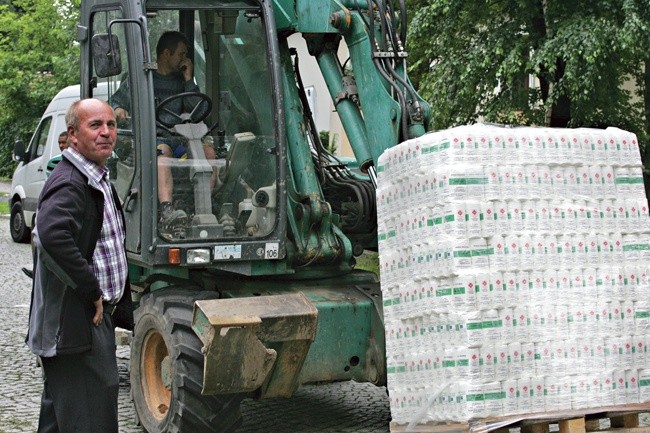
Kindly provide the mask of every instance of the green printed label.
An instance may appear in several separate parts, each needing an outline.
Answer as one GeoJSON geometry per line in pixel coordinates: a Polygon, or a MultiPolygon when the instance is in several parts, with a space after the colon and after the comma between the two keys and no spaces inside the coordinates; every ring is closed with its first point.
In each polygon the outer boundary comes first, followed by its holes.
{"type": "Polygon", "coordinates": [[[483,321],[482,324],[482,329],[497,328],[501,327],[503,326],[503,322],[499,319],[500,320],[483,321]]]}
{"type": "Polygon", "coordinates": [[[484,400],[496,400],[503,399],[506,397],[505,392],[501,391],[497,392],[484,393],[484,400]]]}
{"type": "Polygon", "coordinates": [[[642,251],[650,249],[650,245],[646,244],[631,244],[633,245],[628,245],[623,247],[623,251],[642,251]]]}
{"type": "Polygon", "coordinates": [[[462,295],[466,294],[466,292],[465,287],[457,287],[453,288],[453,294],[456,295],[462,295]]]}
{"type": "Polygon", "coordinates": [[[488,248],[486,249],[476,249],[471,251],[471,255],[472,257],[485,256],[494,255],[494,249],[492,248],[488,248]]]}

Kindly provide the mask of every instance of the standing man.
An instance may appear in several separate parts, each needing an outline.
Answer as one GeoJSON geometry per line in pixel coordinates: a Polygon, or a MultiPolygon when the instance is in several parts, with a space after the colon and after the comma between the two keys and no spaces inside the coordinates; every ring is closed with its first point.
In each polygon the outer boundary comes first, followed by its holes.
{"type": "Polygon", "coordinates": [[[120,202],[110,182],[105,163],[112,153],[116,139],[116,121],[112,108],[100,99],[85,99],[74,103],[68,110],[66,117],[70,147],[63,152],[63,157],[48,179],[41,194],[37,211],[37,222],[33,235],[34,247],[34,277],[27,343],[31,350],[41,358],[45,378],[38,433],[118,433],[117,405],[119,382],[115,352],[115,334],[112,314],[116,309],[127,314],[128,328],[133,324],[124,239],[124,223],[120,202]]]}

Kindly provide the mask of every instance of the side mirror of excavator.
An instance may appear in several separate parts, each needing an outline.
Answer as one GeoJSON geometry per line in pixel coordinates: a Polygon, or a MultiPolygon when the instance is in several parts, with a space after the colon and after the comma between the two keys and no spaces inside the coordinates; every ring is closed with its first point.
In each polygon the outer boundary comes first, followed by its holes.
{"type": "Polygon", "coordinates": [[[104,78],[119,75],[122,71],[122,67],[120,53],[119,40],[117,36],[113,34],[95,34],[92,38],[91,43],[93,55],[93,61],[97,77],[104,78]]]}

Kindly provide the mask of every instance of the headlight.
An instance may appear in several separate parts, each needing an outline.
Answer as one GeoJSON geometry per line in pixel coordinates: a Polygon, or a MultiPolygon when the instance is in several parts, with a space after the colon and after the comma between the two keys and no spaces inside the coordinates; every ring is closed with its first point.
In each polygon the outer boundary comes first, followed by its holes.
{"type": "Polygon", "coordinates": [[[210,262],[210,249],[189,249],[187,252],[187,264],[206,264],[210,262]]]}

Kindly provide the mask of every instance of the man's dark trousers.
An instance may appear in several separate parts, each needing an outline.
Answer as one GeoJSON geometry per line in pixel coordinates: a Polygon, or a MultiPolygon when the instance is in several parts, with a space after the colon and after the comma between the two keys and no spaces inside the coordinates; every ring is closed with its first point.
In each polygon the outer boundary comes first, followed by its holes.
{"type": "Polygon", "coordinates": [[[115,335],[111,316],[105,313],[101,324],[97,327],[92,325],[92,351],[79,354],[63,355],[48,358],[42,357],[45,381],[41,404],[41,412],[38,433],[118,433],[117,406],[119,387],[119,377],[117,369],[115,335]]]}

